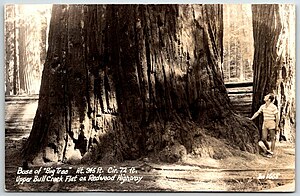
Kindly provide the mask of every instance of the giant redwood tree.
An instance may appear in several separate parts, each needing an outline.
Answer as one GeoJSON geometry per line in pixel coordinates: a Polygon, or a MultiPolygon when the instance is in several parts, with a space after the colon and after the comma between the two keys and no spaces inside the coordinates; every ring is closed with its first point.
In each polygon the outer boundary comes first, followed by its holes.
{"type": "Polygon", "coordinates": [[[59,161],[95,159],[107,159],[114,161],[125,159],[133,159],[153,153],[169,152],[166,149],[201,155],[214,156],[231,153],[230,149],[245,150],[251,152],[256,152],[255,144],[258,138],[257,129],[250,121],[235,114],[232,109],[223,81],[221,68],[223,59],[222,40],[223,34],[222,5],[54,5],[50,27],[49,47],[43,73],[38,107],[32,130],[22,154],[27,161],[38,160],[58,162],[59,161]],[[218,148],[214,145],[221,142],[228,148],[218,148]]]}
{"type": "MultiPolygon", "coordinates": [[[[276,96],[280,119],[280,124],[281,134],[284,134],[288,139],[295,140],[295,134],[295,62],[295,6],[290,4],[259,4],[257,5],[252,5],[253,24],[254,46],[255,50],[254,54],[253,69],[253,74],[254,78],[253,83],[253,99],[252,112],[256,112],[262,103],[263,105],[263,96],[269,93],[274,93],[276,96]]],[[[262,116],[260,116],[256,123],[260,129],[262,125],[262,116]]]]}

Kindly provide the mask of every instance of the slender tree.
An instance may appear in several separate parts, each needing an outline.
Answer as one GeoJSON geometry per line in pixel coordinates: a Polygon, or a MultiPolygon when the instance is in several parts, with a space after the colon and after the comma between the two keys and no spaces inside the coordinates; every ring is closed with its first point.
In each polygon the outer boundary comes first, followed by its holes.
{"type": "MultiPolygon", "coordinates": [[[[228,144],[228,148],[246,150],[252,152],[256,151],[255,144],[258,138],[258,131],[251,122],[233,113],[222,77],[223,39],[222,5],[54,5],[50,27],[49,47],[43,73],[38,107],[31,133],[24,148],[24,158],[29,161],[39,159],[46,161],[66,161],[74,159],[84,159],[89,156],[101,160],[111,156],[114,160],[134,159],[152,152],[159,153],[167,146],[171,148],[175,146],[185,149],[189,153],[197,153],[209,145],[205,143],[207,137],[219,139],[228,144]]],[[[223,152],[227,149],[215,149],[215,152],[223,152]]]]}
{"type": "Polygon", "coordinates": [[[14,87],[13,82],[13,78],[14,72],[13,74],[14,66],[13,68],[14,62],[14,52],[15,52],[14,48],[15,40],[14,42],[15,37],[15,33],[14,29],[15,19],[14,6],[8,4],[5,8],[5,57],[5,95],[9,95],[13,93],[14,87]]]}

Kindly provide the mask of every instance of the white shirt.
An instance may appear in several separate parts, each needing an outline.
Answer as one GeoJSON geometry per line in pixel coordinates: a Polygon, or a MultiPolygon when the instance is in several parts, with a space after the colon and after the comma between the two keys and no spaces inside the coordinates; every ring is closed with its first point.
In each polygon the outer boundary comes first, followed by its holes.
{"type": "Polygon", "coordinates": [[[264,104],[259,108],[258,113],[262,113],[261,112],[263,113],[264,121],[269,120],[273,120],[275,121],[277,113],[278,113],[277,107],[272,103],[270,103],[268,107],[266,104],[264,104]]]}

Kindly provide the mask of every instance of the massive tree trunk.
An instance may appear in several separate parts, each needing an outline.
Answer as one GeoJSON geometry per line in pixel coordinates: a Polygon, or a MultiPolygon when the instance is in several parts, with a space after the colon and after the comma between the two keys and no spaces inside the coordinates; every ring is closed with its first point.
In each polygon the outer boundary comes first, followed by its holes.
{"type": "Polygon", "coordinates": [[[280,5],[279,9],[282,26],[279,41],[277,48],[280,60],[280,65],[279,74],[276,87],[276,92],[278,99],[278,103],[280,118],[280,131],[281,129],[280,140],[285,138],[295,143],[296,125],[296,68],[296,58],[295,54],[296,40],[295,35],[296,29],[295,20],[296,22],[295,11],[295,5],[285,4],[284,5],[280,5]]]}
{"type": "Polygon", "coordinates": [[[113,161],[125,159],[134,159],[152,153],[168,154],[166,149],[180,148],[182,152],[219,157],[231,154],[230,149],[240,149],[255,152],[258,133],[251,122],[233,113],[223,80],[221,67],[223,59],[222,5],[73,5],[55,5],[53,9],[49,39],[49,48],[43,74],[38,108],[32,130],[24,149],[24,158],[28,160],[60,161],[81,160],[92,158],[113,161]],[[227,148],[213,148],[222,141],[227,148]]]}
{"type": "MultiPolygon", "coordinates": [[[[263,104],[263,96],[269,93],[274,93],[276,96],[276,100],[280,114],[280,124],[281,134],[286,131],[288,139],[293,139],[295,131],[295,50],[295,7],[292,5],[252,5],[253,19],[254,44],[255,50],[253,67],[254,73],[253,92],[254,90],[252,112],[257,111],[260,105],[263,104]]],[[[261,130],[262,124],[262,116],[260,116],[256,123],[261,130]]]]}

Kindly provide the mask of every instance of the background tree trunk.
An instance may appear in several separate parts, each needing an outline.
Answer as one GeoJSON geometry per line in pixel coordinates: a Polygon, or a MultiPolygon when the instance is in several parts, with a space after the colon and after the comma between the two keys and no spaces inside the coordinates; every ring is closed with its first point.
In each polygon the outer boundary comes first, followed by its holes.
{"type": "Polygon", "coordinates": [[[5,95],[9,95],[13,93],[14,87],[13,80],[14,72],[13,74],[14,68],[14,60],[15,46],[14,48],[15,42],[15,31],[14,26],[15,22],[15,15],[14,6],[8,4],[5,8],[5,21],[6,19],[5,28],[5,77],[5,95]]]}
{"type": "MultiPolygon", "coordinates": [[[[19,24],[19,28],[18,47],[19,55],[18,53],[19,59],[19,70],[18,68],[19,74],[18,72],[19,78],[19,86],[20,88],[18,94],[26,94],[24,93],[28,91],[28,86],[26,74],[29,70],[28,69],[26,51],[26,39],[27,41],[26,34],[26,27],[25,20],[23,17],[19,17],[18,22],[19,24]]],[[[18,9],[18,13],[24,13],[23,7],[19,6],[16,8],[18,9]]]]}
{"type": "Polygon", "coordinates": [[[8,5],[5,9],[5,29],[6,53],[5,57],[6,63],[6,70],[5,75],[6,79],[5,92],[7,96],[13,95],[13,96],[37,94],[40,86],[42,68],[45,60],[46,45],[47,39],[47,17],[47,13],[51,11],[49,6],[43,6],[42,8],[37,5],[8,5]]]}
{"type": "Polygon", "coordinates": [[[18,93],[20,88],[19,75],[19,39],[19,24],[17,15],[19,14],[18,9],[16,6],[14,9],[15,16],[14,23],[14,56],[13,81],[13,93],[16,94],[18,93]]]}
{"type": "Polygon", "coordinates": [[[223,45],[222,5],[216,5],[92,5],[55,5],[53,9],[49,39],[49,48],[43,74],[38,108],[31,133],[24,149],[24,158],[28,160],[60,161],[83,160],[90,158],[112,161],[126,159],[133,159],[152,153],[158,153],[162,156],[167,154],[165,147],[189,153],[219,157],[228,156],[233,148],[255,152],[258,133],[254,125],[249,121],[233,113],[222,77],[223,45]],[[223,141],[227,148],[213,148],[223,141]]]}
{"type": "MultiPolygon", "coordinates": [[[[281,134],[286,131],[286,137],[294,141],[295,127],[295,123],[293,119],[295,119],[295,48],[295,36],[293,32],[295,32],[295,7],[292,5],[269,5],[252,5],[253,19],[254,46],[255,48],[253,68],[254,72],[254,78],[253,89],[254,93],[253,98],[252,112],[256,112],[262,103],[263,105],[263,96],[269,93],[275,93],[277,105],[280,112],[280,124],[281,134]]],[[[262,122],[262,116],[260,116],[256,122],[256,123],[261,130],[262,122]]]]}

